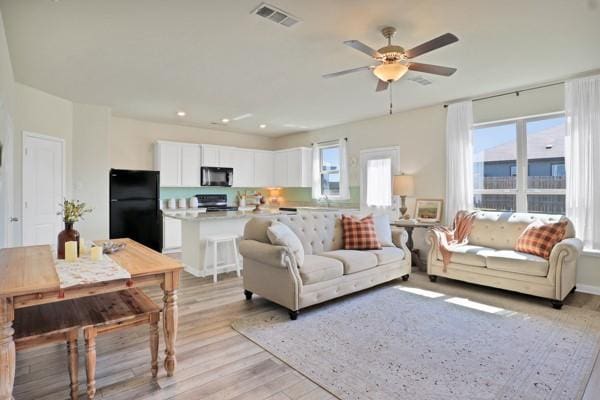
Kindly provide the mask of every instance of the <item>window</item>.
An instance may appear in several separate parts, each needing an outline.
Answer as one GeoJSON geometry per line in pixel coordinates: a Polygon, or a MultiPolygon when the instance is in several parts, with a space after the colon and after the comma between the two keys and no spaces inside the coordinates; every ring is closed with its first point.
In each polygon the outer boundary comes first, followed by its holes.
{"type": "Polygon", "coordinates": [[[340,150],[339,145],[334,145],[332,146],[323,147],[319,149],[320,159],[320,170],[321,194],[323,195],[336,197],[340,195],[340,150]]]}
{"type": "Polygon", "coordinates": [[[483,124],[476,126],[473,132],[474,166],[474,203],[476,208],[487,210],[533,212],[557,214],[565,214],[565,193],[566,189],[565,170],[565,117],[561,114],[542,117],[519,119],[501,123],[483,124]]]}
{"type": "Polygon", "coordinates": [[[391,199],[392,195],[391,190],[392,173],[391,175],[392,165],[392,161],[389,157],[384,159],[372,159],[367,161],[367,197],[366,204],[370,207],[387,207],[391,206],[391,199]]]}

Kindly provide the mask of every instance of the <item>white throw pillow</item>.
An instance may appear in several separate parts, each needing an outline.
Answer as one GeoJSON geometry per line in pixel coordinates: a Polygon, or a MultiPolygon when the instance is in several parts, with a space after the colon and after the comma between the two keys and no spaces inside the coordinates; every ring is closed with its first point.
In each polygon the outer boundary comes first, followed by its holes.
{"type": "Polygon", "coordinates": [[[270,241],[273,245],[286,246],[291,250],[296,260],[298,267],[302,267],[304,260],[304,248],[298,236],[286,225],[277,221],[273,221],[271,225],[267,230],[267,235],[270,241]]]}
{"type": "Polygon", "coordinates": [[[395,247],[392,240],[392,235],[389,216],[386,214],[380,214],[378,215],[373,215],[374,225],[378,241],[379,241],[382,247],[395,247]]]}

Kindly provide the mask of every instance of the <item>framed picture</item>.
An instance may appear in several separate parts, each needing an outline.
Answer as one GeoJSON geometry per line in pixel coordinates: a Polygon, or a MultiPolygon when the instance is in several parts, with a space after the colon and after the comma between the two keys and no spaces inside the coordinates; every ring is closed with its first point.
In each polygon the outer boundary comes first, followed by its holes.
{"type": "Polygon", "coordinates": [[[415,218],[422,222],[441,222],[443,206],[443,199],[417,199],[415,206],[415,218]]]}

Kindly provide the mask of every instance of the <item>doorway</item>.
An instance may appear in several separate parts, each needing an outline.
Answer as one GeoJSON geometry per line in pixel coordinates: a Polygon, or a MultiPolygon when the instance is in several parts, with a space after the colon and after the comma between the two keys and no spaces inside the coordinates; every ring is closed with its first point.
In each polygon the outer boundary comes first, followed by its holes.
{"type": "Polygon", "coordinates": [[[23,132],[23,176],[22,180],[23,198],[23,205],[22,237],[24,246],[33,245],[52,244],[56,243],[58,233],[62,230],[62,220],[58,213],[65,194],[65,187],[64,140],[54,137],[28,132],[23,132]]]}

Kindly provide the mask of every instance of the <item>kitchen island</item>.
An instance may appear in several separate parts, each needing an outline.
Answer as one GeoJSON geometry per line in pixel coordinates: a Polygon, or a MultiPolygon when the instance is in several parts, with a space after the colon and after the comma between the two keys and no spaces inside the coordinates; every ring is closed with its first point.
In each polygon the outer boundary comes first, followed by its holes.
{"type": "MultiPolygon", "coordinates": [[[[201,212],[194,210],[174,212],[164,212],[165,217],[180,220],[182,233],[182,261],[186,271],[197,277],[204,277],[212,274],[212,268],[207,268],[206,260],[213,260],[212,247],[205,255],[205,238],[210,235],[229,234],[235,234],[242,237],[245,224],[253,217],[266,218],[286,214],[295,214],[290,212],[275,210],[267,210],[259,212],[243,211],[227,211],[201,212]]],[[[217,255],[219,264],[233,264],[233,249],[221,247],[217,255]]],[[[211,261],[207,261],[209,266],[211,261]]]]}

